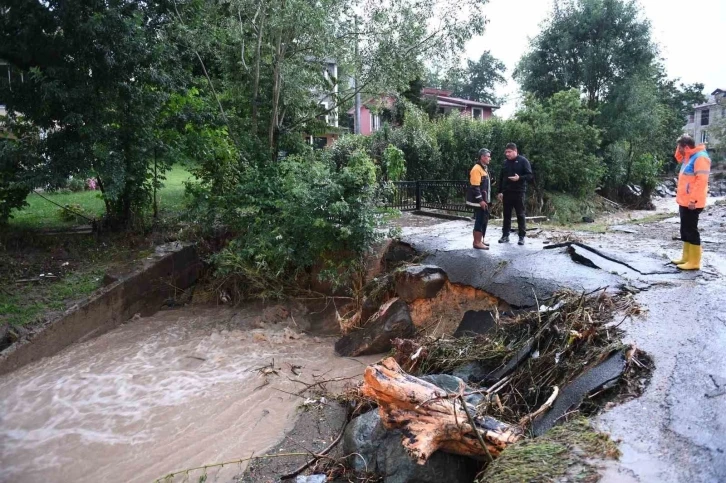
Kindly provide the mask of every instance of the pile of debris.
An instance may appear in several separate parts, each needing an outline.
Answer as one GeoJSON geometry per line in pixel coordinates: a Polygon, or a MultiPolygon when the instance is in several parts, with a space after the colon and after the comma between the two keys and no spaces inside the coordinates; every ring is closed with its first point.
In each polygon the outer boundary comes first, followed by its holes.
{"type": "Polygon", "coordinates": [[[669,178],[661,183],[654,189],[653,194],[661,198],[672,197],[676,197],[677,182],[677,178],[669,178]]]}
{"type": "MultiPolygon", "coordinates": [[[[384,310],[369,319],[370,324],[343,338],[336,347],[346,349],[361,341],[367,352],[392,350],[392,356],[368,367],[358,394],[372,410],[352,420],[345,431],[343,452],[349,455],[348,464],[356,471],[381,475],[386,483],[451,481],[470,482],[494,460],[535,437],[541,437],[557,424],[594,414],[613,401],[637,397],[644,388],[653,365],[646,354],[621,342],[620,319],[639,315],[641,310],[630,294],[599,290],[592,293],[558,292],[533,310],[500,311],[501,303],[492,303],[489,310],[467,310],[457,327],[435,337],[411,322],[410,309],[415,300],[392,297],[384,305],[384,310]]],[[[417,292],[417,296],[435,298],[448,283],[443,274],[432,267],[412,269],[414,273],[425,272],[441,286],[438,290],[417,292]]]]}

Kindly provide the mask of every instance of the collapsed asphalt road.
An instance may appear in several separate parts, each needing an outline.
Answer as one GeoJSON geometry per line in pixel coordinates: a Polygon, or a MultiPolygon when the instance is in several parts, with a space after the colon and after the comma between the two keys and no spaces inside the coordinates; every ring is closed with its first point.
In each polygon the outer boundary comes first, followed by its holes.
{"type": "MultiPolygon", "coordinates": [[[[704,271],[684,273],[667,264],[666,251],[675,256],[680,244],[669,237],[677,226],[660,223],[656,229],[634,227],[636,233],[578,234],[584,246],[567,246],[544,250],[546,230],[523,246],[496,243],[501,231],[494,226],[489,229],[488,240],[494,240],[489,251],[471,249],[471,222],[455,221],[420,228],[403,228],[402,241],[427,256],[424,262],[441,266],[453,282],[474,286],[520,307],[533,307],[560,287],[589,292],[604,287],[627,287],[637,293],[636,298],[649,311],[643,317],[623,322],[627,341],[653,356],[656,368],[651,383],[642,397],[617,407],[598,417],[597,423],[621,444],[622,457],[618,465],[605,473],[602,481],[707,482],[726,481],[726,391],[722,390],[726,382],[726,316],[723,308],[726,304],[726,284],[719,268],[726,266],[726,254],[708,250],[704,271]]],[[[724,235],[717,232],[708,234],[717,237],[724,235]]]]}

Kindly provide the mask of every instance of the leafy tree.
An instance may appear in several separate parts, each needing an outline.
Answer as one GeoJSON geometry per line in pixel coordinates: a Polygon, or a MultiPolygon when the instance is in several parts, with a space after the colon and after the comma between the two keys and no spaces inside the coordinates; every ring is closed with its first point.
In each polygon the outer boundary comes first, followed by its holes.
{"type": "MultiPolygon", "coordinates": [[[[121,0],[83,0],[36,2],[6,0],[4,13],[0,20],[0,56],[25,73],[25,83],[0,86],[0,93],[10,114],[6,121],[9,131],[23,130],[21,124],[26,122],[43,131],[43,136],[31,145],[11,139],[12,148],[3,150],[3,154],[23,151],[24,162],[15,166],[26,180],[24,184],[26,190],[34,186],[55,186],[70,175],[94,175],[98,178],[109,218],[114,222],[125,225],[146,208],[163,172],[169,167],[170,158],[161,155],[165,141],[159,130],[160,119],[171,94],[181,90],[185,82],[184,72],[179,68],[183,53],[174,42],[167,41],[166,29],[171,19],[163,4],[121,0]]],[[[3,164],[13,163],[12,159],[4,159],[3,164]]]]}
{"type": "Polygon", "coordinates": [[[650,23],[641,17],[638,5],[634,0],[566,0],[555,2],[551,17],[543,26],[541,33],[532,40],[529,51],[521,60],[514,74],[521,83],[524,90],[535,94],[542,100],[557,92],[572,88],[577,89],[585,95],[588,107],[594,110],[611,93],[615,85],[648,68],[654,59],[655,49],[650,36],[650,23]]]}
{"type": "Polygon", "coordinates": [[[453,91],[454,96],[491,104],[499,104],[503,101],[495,95],[496,85],[507,82],[503,74],[507,70],[503,62],[491,55],[490,51],[485,51],[476,62],[468,58],[466,67],[455,66],[447,70],[443,76],[433,71],[429,72],[428,79],[430,86],[453,91]]]}
{"type": "Polygon", "coordinates": [[[531,95],[525,102],[524,109],[516,113],[516,118],[528,128],[531,134],[529,156],[531,160],[538,190],[560,191],[582,197],[594,192],[600,181],[604,172],[601,159],[595,155],[600,141],[600,133],[597,128],[589,125],[588,120],[595,114],[582,105],[578,91],[572,90],[559,92],[541,102],[531,95]]]}
{"type": "MultiPolygon", "coordinates": [[[[652,170],[647,168],[648,160],[657,160],[656,155],[669,133],[664,125],[667,119],[667,110],[659,98],[658,84],[649,76],[636,76],[625,81],[614,90],[609,101],[602,107],[602,123],[608,127],[605,132],[608,170],[606,178],[606,186],[613,188],[622,188],[629,183],[653,183],[663,158],[653,163],[652,170]]],[[[668,140],[672,146],[674,139],[671,135],[668,140]]]]}

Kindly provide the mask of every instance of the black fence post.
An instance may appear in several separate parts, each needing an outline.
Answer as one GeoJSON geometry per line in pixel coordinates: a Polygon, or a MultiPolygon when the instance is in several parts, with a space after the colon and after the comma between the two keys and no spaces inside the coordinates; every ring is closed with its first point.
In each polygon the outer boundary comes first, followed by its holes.
{"type": "Polygon", "coordinates": [[[416,190],[416,210],[419,211],[421,210],[421,190],[420,181],[416,181],[416,186],[415,184],[416,190]]]}

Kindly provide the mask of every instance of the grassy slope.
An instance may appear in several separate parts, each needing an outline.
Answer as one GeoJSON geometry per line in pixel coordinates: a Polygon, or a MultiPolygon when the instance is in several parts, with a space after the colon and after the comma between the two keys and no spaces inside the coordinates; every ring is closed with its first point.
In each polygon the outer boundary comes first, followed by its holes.
{"type": "MultiPolygon", "coordinates": [[[[60,208],[32,192],[26,200],[29,205],[20,210],[15,210],[9,223],[11,229],[15,228],[32,229],[55,228],[64,228],[88,222],[84,221],[63,221],[58,214],[60,208]]],[[[184,197],[184,182],[191,179],[191,173],[182,166],[174,166],[166,175],[166,180],[158,195],[160,208],[163,212],[178,211],[183,207],[184,197]]],[[[101,216],[104,212],[104,203],[100,196],[100,191],[80,191],[82,192],[58,193],[49,193],[42,195],[60,205],[73,204],[79,204],[90,218],[101,216]]]]}

